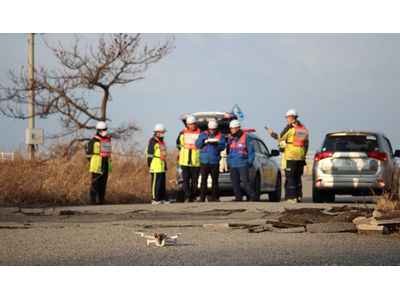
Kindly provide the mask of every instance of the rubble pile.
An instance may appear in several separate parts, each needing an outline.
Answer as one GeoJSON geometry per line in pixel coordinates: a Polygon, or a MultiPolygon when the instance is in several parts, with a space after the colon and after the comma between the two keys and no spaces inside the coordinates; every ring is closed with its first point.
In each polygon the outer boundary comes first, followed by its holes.
{"type": "MultiPolygon", "coordinates": [[[[299,232],[322,233],[349,232],[356,232],[360,234],[373,234],[378,235],[387,234],[400,235],[400,212],[394,212],[387,214],[383,214],[367,207],[350,206],[346,205],[341,207],[333,207],[327,210],[320,208],[285,209],[277,221],[266,221],[266,224],[279,229],[279,232],[299,232]]],[[[271,231],[265,226],[258,226],[261,228],[254,228],[247,232],[256,233],[266,231],[271,231]]]]}

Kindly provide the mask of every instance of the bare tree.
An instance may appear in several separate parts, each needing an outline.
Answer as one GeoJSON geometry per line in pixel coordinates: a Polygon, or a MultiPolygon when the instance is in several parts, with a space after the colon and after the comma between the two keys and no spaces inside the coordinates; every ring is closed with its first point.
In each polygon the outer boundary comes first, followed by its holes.
{"type": "MultiPolygon", "coordinates": [[[[123,85],[144,78],[143,73],[152,65],[174,50],[174,38],[168,37],[163,43],[157,42],[150,49],[146,44],[141,47],[140,42],[140,33],[134,36],[126,34],[110,34],[108,39],[100,34],[98,46],[94,48],[92,42],[87,43],[83,53],[78,46],[81,39],[81,35],[75,35],[75,42],[69,51],[60,43],[50,46],[42,34],[45,44],[53,53],[59,64],[54,70],[48,70],[44,65],[35,70],[33,87],[35,98],[35,115],[45,119],[51,115],[57,115],[63,131],[48,137],[51,138],[58,138],[72,135],[71,146],[74,142],[87,140],[83,137],[79,138],[74,135],[78,131],[84,129],[95,129],[96,121],[111,121],[107,116],[107,105],[112,99],[110,88],[115,85],[123,85]]],[[[28,104],[28,93],[30,89],[28,68],[22,67],[18,76],[11,69],[7,75],[14,85],[13,87],[6,87],[0,84],[0,110],[4,115],[15,118],[25,119],[29,117],[26,112],[25,104],[28,104]]],[[[133,121],[127,121],[111,131],[111,137],[118,139],[125,139],[140,128],[133,121]]]]}

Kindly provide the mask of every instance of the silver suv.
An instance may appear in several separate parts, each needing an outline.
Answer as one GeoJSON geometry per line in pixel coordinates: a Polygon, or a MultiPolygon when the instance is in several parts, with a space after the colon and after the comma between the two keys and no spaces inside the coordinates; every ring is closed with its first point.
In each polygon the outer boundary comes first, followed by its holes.
{"type": "MultiPolygon", "coordinates": [[[[252,166],[249,170],[249,176],[254,186],[257,196],[256,201],[260,199],[261,194],[268,193],[270,201],[280,201],[281,195],[281,172],[278,163],[271,158],[280,155],[279,150],[271,150],[271,153],[262,140],[255,134],[253,129],[249,130],[241,129],[252,137],[255,150],[255,158],[252,166]]],[[[223,112],[213,112],[200,112],[182,115],[179,119],[186,125],[186,120],[188,116],[192,115],[196,117],[198,127],[203,131],[207,129],[208,122],[212,117],[218,121],[218,128],[225,136],[227,142],[230,135],[229,124],[232,120],[237,118],[234,114],[223,112]]],[[[227,156],[225,149],[221,154],[219,181],[219,196],[234,196],[230,175],[227,169],[226,158],[227,156]]],[[[182,171],[179,162],[179,155],[176,174],[179,193],[178,191],[177,202],[182,202],[184,198],[183,187],[182,171]]],[[[210,174],[208,180],[208,188],[210,193],[212,182],[210,174]]],[[[249,196],[245,193],[244,186],[241,185],[247,200],[250,200],[249,196]]],[[[198,189],[200,188],[201,180],[200,174],[198,184],[198,189]]],[[[207,201],[211,201],[211,195],[206,196],[207,201]]]]}
{"type": "Polygon", "coordinates": [[[388,190],[394,188],[398,189],[398,168],[395,157],[400,157],[400,150],[396,150],[394,154],[389,140],[384,134],[376,132],[361,132],[349,131],[347,132],[335,132],[327,134],[320,149],[316,152],[314,160],[312,176],[313,182],[313,192],[312,197],[314,203],[331,202],[335,202],[335,194],[349,194],[353,196],[369,195],[373,192],[379,196],[384,188],[388,190]]]}

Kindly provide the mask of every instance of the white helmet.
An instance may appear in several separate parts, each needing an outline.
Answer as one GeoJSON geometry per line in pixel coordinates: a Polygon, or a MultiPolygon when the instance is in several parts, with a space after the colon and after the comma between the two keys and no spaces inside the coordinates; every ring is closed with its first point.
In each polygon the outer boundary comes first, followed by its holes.
{"type": "Polygon", "coordinates": [[[166,129],[164,125],[159,123],[160,124],[156,124],[154,128],[154,132],[166,132],[166,129]]]}
{"type": "Polygon", "coordinates": [[[186,124],[190,124],[197,123],[197,121],[195,117],[193,116],[189,116],[186,120],[186,124]]]}
{"type": "Polygon", "coordinates": [[[101,121],[97,123],[96,128],[98,130],[107,130],[107,126],[105,122],[101,121]]]}
{"type": "Polygon", "coordinates": [[[286,116],[286,117],[291,116],[296,116],[297,118],[298,115],[296,111],[297,110],[291,109],[287,111],[286,116]]]}
{"type": "Polygon", "coordinates": [[[211,129],[216,129],[218,128],[218,124],[217,121],[213,120],[215,119],[210,119],[212,120],[209,120],[208,124],[208,128],[211,129]]]}
{"type": "Polygon", "coordinates": [[[239,121],[237,120],[232,120],[230,123],[229,128],[234,128],[241,127],[241,125],[239,121]]]}

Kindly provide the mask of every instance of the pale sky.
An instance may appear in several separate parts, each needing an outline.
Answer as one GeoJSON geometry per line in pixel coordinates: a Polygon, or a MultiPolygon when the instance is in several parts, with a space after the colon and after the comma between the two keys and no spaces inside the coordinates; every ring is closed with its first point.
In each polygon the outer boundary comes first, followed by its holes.
{"type": "MultiPolygon", "coordinates": [[[[111,91],[114,100],[108,104],[109,128],[116,127],[123,121],[136,120],[143,128],[143,137],[135,137],[146,142],[152,136],[155,123],[162,123],[167,127],[166,140],[168,146],[173,147],[178,134],[184,127],[178,118],[185,113],[216,110],[230,112],[237,103],[244,114],[243,128],[253,128],[264,141],[269,149],[277,149],[277,142],[265,132],[264,125],[280,133],[286,125],[285,114],[288,109],[296,109],[300,119],[309,129],[310,151],[315,151],[321,144],[326,133],[353,129],[384,132],[391,141],[394,149],[400,149],[397,126],[397,114],[400,109],[400,35],[397,28],[386,22],[382,27],[371,25],[368,18],[361,19],[364,33],[345,33],[359,28],[357,21],[347,26],[315,27],[315,32],[345,32],[341,33],[249,33],[254,32],[270,32],[264,27],[258,27],[256,19],[249,27],[244,26],[244,33],[212,33],[226,27],[224,22],[214,27],[204,23],[204,33],[178,33],[184,31],[202,32],[201,27],[189,22],[188,30],[176,20],[164,28],[177,30],[164,30],[162,25],[148,31],[169,33],[143,33],[142,42],[151,45],[158,40],[162,41],[168,36],[174,36],[176,49],[144,73],[145,79],[128,84],[125,88],[114,86],[111,91]]],[[[18,72],[22,65],[28,67],[28,33],[0,33],[0,80],[3,85],[8,83],[7,70],[12,69],[18,72]]],[[[0,124],[3,129],[0,151],[8,151],[21,145],[25,147],[25,130],[28,126],[28,121],[16,121],[1,114],[0,124]]],[[[46,47],[40,35],[35,35],[35,68],[44,65],[50,68],[56,64],[50,50],[46,47]]],[[[35,128],[42,128],[49,133],[59,132],[57,119],[53,118],[43,120],[36,117],[35,128]]],[[[311,32],[310,18],[306,18],[307,22],[299,22],[303,27],[297,27],[296,19],[287,27],[281,25],[282,32],[299,31],[311,32]]],[[[46,38],[51,43],[59,41],[69,46],[74,34],[46,33],[46,38]]],[[[99,34],[83,34],[82,45],[98,38],[99,34]]],[[[227,16],[233,32],[242,31],[233,17],[227,16]]],[[[48,25],[40,23],[39,29],[53,29],[48,25]]],[[[387,16],[382,20],[389,20],[392,15],[390,11],[387,16]]],[[[253,18],[246,16],[247,23],[253,18]]],[[[24,26],[24,30],[29,31],[30,27],[24,26]]],[[[108,27],[102,24],[99,29],[108,27]]]]}

